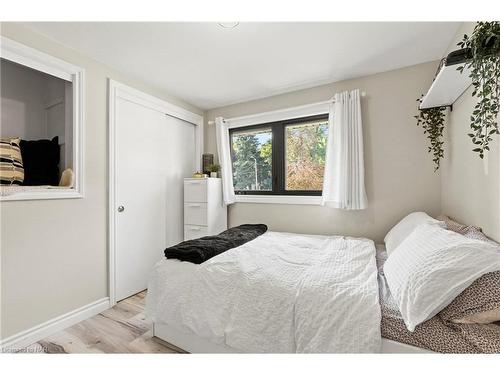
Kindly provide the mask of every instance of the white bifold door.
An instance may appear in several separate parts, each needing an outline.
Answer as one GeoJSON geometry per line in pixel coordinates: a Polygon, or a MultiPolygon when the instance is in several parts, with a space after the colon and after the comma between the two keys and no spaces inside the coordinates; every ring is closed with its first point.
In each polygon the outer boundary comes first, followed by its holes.
{"type": "Polygon", "coordinates": [[[115,259],[115,296],[118,301],[147,288],[147,282],[154,264],[164,256],[163,252],[165,248],[183,240],[183,178],[191,176],[195,167],[195,125],[168,115],[152,107],[117,97],[115,104],[115,259]]]}

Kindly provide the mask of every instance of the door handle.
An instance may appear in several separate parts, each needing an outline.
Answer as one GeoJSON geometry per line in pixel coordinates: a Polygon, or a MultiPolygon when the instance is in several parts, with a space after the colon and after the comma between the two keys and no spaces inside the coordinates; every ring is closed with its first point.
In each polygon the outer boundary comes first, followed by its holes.
{"type": "Polygon", "coordinates": [[[118,206],[117,211],[119,212],[123,212],[125,208],[123,207],[125,206],[118,206]]]}

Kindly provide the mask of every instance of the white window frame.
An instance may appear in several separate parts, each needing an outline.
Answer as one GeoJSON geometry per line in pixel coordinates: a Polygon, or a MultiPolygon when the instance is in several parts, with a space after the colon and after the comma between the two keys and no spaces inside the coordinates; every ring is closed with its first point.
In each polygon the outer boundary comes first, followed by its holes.
{"type": "Polygon", "coordinates": [[[33,191],[23,191],[7,196],[0,197],[0,201],[38,200],[84,198],[84,116],[85,108],[84,104],[85,91],[84,69],[52,56],[2,36],[0,48],[0,57],[13,62],[59,78],[68,81],[72,83],[73,108],[73,164],[72,168],[75,176],[75,183],[73,189],[49,188],[37,189],[33,191]]]}
{"type": "MultiPolygon", "coordinates": [[[[298,118],[324,114],[329,114],[331,101],[325,101],[323,102],[315,103],[294,107],[272,111],[245,116],[225,119],[229,129],[239,128],[242,127],[298,118]]],[[[321,196],[267,195],[257,195],[245,194],[243,195],[235,195],[235,203],[252,203],[275,204],[313,205],[321,205],[321,196]]]]}

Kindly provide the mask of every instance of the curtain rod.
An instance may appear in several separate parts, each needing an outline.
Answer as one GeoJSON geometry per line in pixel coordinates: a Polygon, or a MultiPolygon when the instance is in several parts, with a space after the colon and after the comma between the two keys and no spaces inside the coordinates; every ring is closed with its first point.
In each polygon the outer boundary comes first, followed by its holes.
{"type": "MultiPolygon", "coordinates": [[[[319,105],[322,104],[335,103],[335,101],[334,97],[330,98],[329,100],[321,102],[316,103],[312,103],[313,105],[315,104],[319,105]]],[[[361,97],[365,97],[366,95],[366,94],[363,90],[360,94],[361,97]]]]}
{"type": "MultiPolygon", "coordinates": [[[[301,106],[300,107],[312,106],[326,104],[335,103],[335,101],[334,97],[333,97],[328,100],[320,102],[312,103],[301,106]]],[[[210,125],[216,124],[214,120],[209,120],[208,123],[210,125]]],[[[366,97],[366,94],[363,90],[361,93],[361,97],[366,97]]],[[[283,111],[288,109],[289,108],[285,108],[283,109],[275,110],[278,111],[283,111]]],[[[271,112],[275,112],[275,111],[271,111],[271,112]]],[[[242,117],[246,117],[248,116],[244,116],[242,117]]]]}

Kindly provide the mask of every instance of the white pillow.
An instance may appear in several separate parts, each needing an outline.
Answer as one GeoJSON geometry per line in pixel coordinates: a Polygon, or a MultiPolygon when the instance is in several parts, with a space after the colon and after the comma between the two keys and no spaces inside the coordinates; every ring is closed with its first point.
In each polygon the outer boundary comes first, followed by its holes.
{"type": "Polygon", "coordinates": [[[423,212],[413,212],[405,217],[388,232],[384,239],[385,244],[388,255],[390,255],[418,226],[424,223],[434,224],[439,225],[444,228],[446,224],[443,222],[435,219],[423,212]]]}
{"type": "Polygon", "coordinates": [[[419,324],[433,317],[446,306],[477,279],[487,273],[500,270],[500,253],[497,246],[481,241],[467,238],[459,234],[432,224],[421,224],[400,245],[387,260],[384,266],[384,271],[390,291],[398,306],[407,327],[411,332],[419,324]]]}

